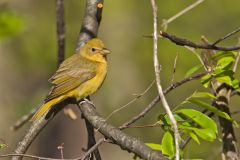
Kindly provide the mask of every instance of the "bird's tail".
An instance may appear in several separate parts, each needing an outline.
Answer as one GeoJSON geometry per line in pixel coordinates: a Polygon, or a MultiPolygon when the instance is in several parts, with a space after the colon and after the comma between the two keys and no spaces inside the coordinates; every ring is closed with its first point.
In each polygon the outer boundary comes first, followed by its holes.
{"type": "Polygon", "coordinates": [[[64,99],[65,99],[64,96],[60,96],[60,97],[53,99],[43,104],[36,112],[33,116],[30,121],[34,121],[39,119],[41,117],[52,107],[56,104],[60,102],[64,99]]]}

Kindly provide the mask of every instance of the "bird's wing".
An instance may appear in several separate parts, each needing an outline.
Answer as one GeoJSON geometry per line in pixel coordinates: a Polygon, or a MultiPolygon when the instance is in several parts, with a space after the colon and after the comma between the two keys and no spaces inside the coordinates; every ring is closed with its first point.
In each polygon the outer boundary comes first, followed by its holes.
{"type": "MultiPolygon", "coordinates": [[[[46,97],[45,102],[49,102],[48,101],[65,94],[70,91],[78,87],[83,83],[95,77],[96,73],[92,67],[89,67],[88,63],[87,63],[83,60],[77,59],[79,60],[73,59],[70,64],[68,58],[67,61],[65,61],[62,63],[57,71],[49,80],[53,85],[53,86],[48,96],[46,97]]],[[[80,57],[72,56],[78,58],[80,57]]],[[[71,56],[70,59],[72,58],[71,56]]]]}

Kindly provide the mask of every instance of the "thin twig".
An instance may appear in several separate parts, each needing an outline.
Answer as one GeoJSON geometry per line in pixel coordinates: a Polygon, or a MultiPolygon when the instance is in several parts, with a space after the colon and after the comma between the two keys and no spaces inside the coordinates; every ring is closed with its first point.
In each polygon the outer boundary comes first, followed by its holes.
{"type": "Polygon", "coordinates": [[[99,139],[91,148],[90,147],[86,153],[84,153],[84,155],[79,158],[83,160],[84,160],[98,148],[105,140],[105,138],[103,138],[99,139]]]}
{"type": "MultiPolygon", "coordinates": [[[[174,35],[172,35],[168,33],[161,31],[160,30],[160,34],[159,37],[163,37],[168,39],[177,45],[183,46],[187,46],[200,49],[218,50],[223,51],[230,51],[239,50],[240,48],[240,46],[239,45],[227,47],[223,47],[210,44],[198,44],[186,39],[177,37],[174,35]]],[[[147,37],[151,37],[152,39],[152,36],[144,36],[147,37]]]]}
{"type": "Polygon", "coordinates": [[[121,107],[120,107],[113,111],[107,116],[106,121],[110,118],[111,118],[112,115],[118,112],[127,107],[134,102],[140,98],[148,92],[151,88],[155,82],[155,81],[156,80],[152,81],[150,85],[141,93],[136,95],[136,97],[131,100],[127,103],[121,107]]]}
{"type": "MultiPolygon", "coordinates": [[[[92,151],[92,147],[96,145],[95,135],[94,128],[88,120],[83,116],[83,117],[85,121],[86,126],[88,135],[88,141],[87,148],[88,152],[90,148],[92,151]]],[[[94,158],[95,155],[96,160],[101,160],[101,156],[99,151],[98,148],[95,148],[89,155],[88,153],[88,158],[89,160],[93,160],[94,158]],[[94,156],[91,156],[92,152],[94,156]]]]}
{"type": "MultiPolygon", "coordinates": [[[[160,97],[158,96],[157,96],[143,109],[145,110],[143,110],[139,113],[123,124],[118,128],[120,129],[122,129],[129,128],[127,127],[134,123],[138,120],[146,115],[155,105],[157,103],[160,101],[160,97]]],[[[164,90],[164,94],[166,95],[167,94],[174,89],[188,82],[193,80],[197,80],[199,79],[208,73],[209,72],[205,72],[203,73],[202,73],[192,76],[186,78],[180,81],[176,82],[173,84],[172,84],[164,90]]]]}
{"type": "MultiPolygon", "coordinates": [[[[19,142],[15,150],[14,149],[14,153],[19,154],[25,153],[33,141],[40,132],[47,124],[51,119],[51,117],[49,120],[45,120],[45,118],[46,114],[38,120],[34,122],[33,123],[30,128],[27,132],[23,139],[19,142]]],[[[14,157],[13,155],[12,160],[18,160],[23,158],[21,157],[14,157]]]]}
{"type": "Polygon", "coordinates": [[[159,95],[161,99],[161,101],[169,117],[174,130],[175,146],[176,151],[175,158],[177,160],[179,160],[179,139],[180,135],[179,135],[177,123],[172,113],[164,95],[161,84],[160,79],[160,66],[158,60],[158,45],[157,20],[157,7],[156,2],[155,0],[151,0],[151,3],[153,11],[153,29],[154,27],[153,36],[153,55],[154,65],[156,80],[157,87],[159,95]]]}
{"type": "Polygon", "coordinates": [[[29,113],[23,116],[18,120],[16,121],[14,125],[10,127],[11,132],[12,131],[15,131],[22,127],[22,126],[28,122],[39,108],[39,106],[34,108],[33,108],[29,113]]]}
{"type": "Polygon", "coordinates": [[[171,83],[173,84],[175,76],[176,69],[178,57],[179,57],[179,53],[177,53],[177,54],[174,61],[173,71],[172,76],[171,83]]]}
{"type": "Polygon", "coordinates": [[[235,30],[229,33],[223,37],[220,38],[213,43],[212,44],[213,46],[228,38],[233,35],[239,32],[240,31],[240,27],[235,30]]]}
{"type": "Polygon", "coordinates": [[[234,74],[235,73],[237,69],[240,57],[240,50],[237,54],[235,62],[233,69],[234,74]]]}
{"type": "Polygon", "coordinates": [[[57,21],[56,22],[57,28],[57,32],[58,48],[58,54],[57,58],[58,57],[57,61],[58,67],[64,59],[65,55],[65,31],[64,24],[65,26],[64,21],[64,0],[56,0],[56,17],[57,21]]]}
{"type": "MultiPolygon", "coordinates": [[[[58,159],[46,157],[41,157],[33,155],[23,154],[3,154],[5,155],[0,155],[0,158],[13,157],[24,157],[40,160],[64,160],[62,159],[58,159]]],[[[67,160],[75,160],[73,159],[64,159],[67,160]]]]}
{"type": "Polygon", "coordinates": [[[186,13],[200,4],[205,0],[197,0],[197,1],[187,7],[179,12],[173,16],[166,20],[163,20],[162,26],[164,29],[165,31],[166,29],[168,24],[170,23],[179,17],[186,13]]]}

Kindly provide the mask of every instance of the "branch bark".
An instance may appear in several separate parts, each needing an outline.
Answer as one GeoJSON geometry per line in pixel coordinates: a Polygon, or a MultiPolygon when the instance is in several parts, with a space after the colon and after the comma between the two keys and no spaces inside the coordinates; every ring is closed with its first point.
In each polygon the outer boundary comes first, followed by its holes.
{"type": "MultiPolygon", "coordinates": [[[[188,46],[193,48],[204,49],[215,50],[226,51],[230,51],[239,50],[240,48],[240,46],[239,45],[235,46],[225,47],[217,46],[213,44],[198,44],[186,39],[178,37],[174,35],[161,31],[160,32],[160,38],[161,36],[168,39],[177,45],[184,46],[188,46]]],[[[236,33],[235,31],[234,33],[236,33]]],[[[231,35],[233,35],[232,33],[231,35]]]]}
{"type": "Polygon", "coordinates": [[[175,159],[178,160],[180,159],[179,154],[179,139],[180,137],[178,129],[177,123],[170,108],[164,95],[160,80],[160,66],[158,60],[158,46],[157,23],[157,5],[155,0],[151,0],[151,2],[153,13],[153,30],[154,28],[153,35],[153,57],[155,73],[157,87],[159,95],[161,99],[161,101],[170,119],[171,123],[173,127],[174,132],[175,148],[176,150],[175,159]]]}
{"type": "Polygon", "coordinates": [[[105,119],[99,116],[91,105],[86,102],[81,102],[81,104],[79,104],[79,107],[82,112],[84,116],[94,127],[95,128],[107,138],[113,141],[113,143],[117,144],[118,145],[123,149],[136,154],[138,156],[144,159],[151,160],[155,160],[166,159],[159,151],[153,150],[147,146],[141,141],[135,138],[133,138],[122,132],[122,131],[115,127],[107,123],[106,123],[105,119]]]}

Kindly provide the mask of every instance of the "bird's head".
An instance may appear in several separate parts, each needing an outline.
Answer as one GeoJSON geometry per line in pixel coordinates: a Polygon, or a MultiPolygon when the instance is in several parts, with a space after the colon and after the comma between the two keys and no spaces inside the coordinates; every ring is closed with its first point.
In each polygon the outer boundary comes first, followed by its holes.
{"type": "Polygon", "coordinates": [[[109,51],[108,49],[104,47],[104,43],[99,39],[97,38],[95,38],[90,40],[81,48],[80,53],[81,55],[86,58],[94,61],[105,62],[106,60],[106,55],[110,53],[110,49],[109,51]]]}

